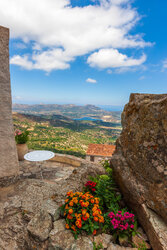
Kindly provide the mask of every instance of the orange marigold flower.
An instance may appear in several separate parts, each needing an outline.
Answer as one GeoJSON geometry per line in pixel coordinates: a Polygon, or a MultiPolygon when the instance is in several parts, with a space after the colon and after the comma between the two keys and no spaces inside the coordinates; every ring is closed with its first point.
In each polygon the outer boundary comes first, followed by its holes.
{"type": "Polygon", "coordinates": [[[67,205],[66,204],[65,209],[68,209],[70,207],[67,205]]]}
{"type": "Polygon", "coordinates": [[[95,234],[97,233],[95,229],[93,232],[93,235],[97,235],[95,234]]]}
{"type": "Polygon", "coordinates": [[[71,220],[72,219],[74,218],[69,214],[68,213],[67,218],[71,220]]]}
{"type": "Polygon", "coordinates": [[[96,221],[98,221],[98,217],[95,216],[94,219],[94,221],[98,222],[96,221]]]}
{"type": "Polygon", "coordinates": [[[78,228],[81,228],[82,224],[81,220],[77,220],[75,223],[78,228]]]}
{"type": "Polygon", "coordinates": [[[99,198],[95,198],[95,203],[98,204],[99,204],[99,198]]]}
{"type": "Polygon", "coordinates": [[[81,202],[81,206],[84,207],[85,207],[85,203],[83,202],[81,202]]]}
{"type": "Polygon", "coordinates": [[[96,216],[100,213],[96,210],[97,211],[93,212],[93,216],[96,216]]]}
{"type": "Polygon", "coordinates": [[[102,223],[104,223],[104,217],[102,216],[99,217],[99,222],[102,223]]]}
{"type": "Polygon", "coordinates": [[[73,213],[73,209],[69,209],[68,213],[69,211],[69,214],[71,214],[73,213]]]}
{"type": "Polygon", "coordinates": [[[72,201],[76,204],[78,203],[78,201],[77,197],[74,197],[72,201]]]}
{"type": "Polygon", "coordinates": [[[87,211],[86,209],[82,209],[82,215],[85,215],[87,211]]]}
{"type": "Polygon", "coordinates": [[[82,226],[82,224],[81,223],[76,227],[81,228],[82,226]]]}
{"type": "Polygon", "coordinates": [[[69,225],[67,224],[65,225],[66,229],[69,229],[69,225]]]}
{"type": "Polygon", "coordinates": [[[91,200],[92,205],[95,201],[94,199],[91,199],[91,200]]]}
{"type": "Polygon", "coordinates": [[[73,201],[70,201],[69,204],[72,208],[73,205],[73,201]]]}
{"type": "Polygon", "coordinates": [[[70,200],[68,199],[66,199],[65,202],[66,203],[70,200]]]}
{"type": "Polygon", "coordinates": [[[89,206],[89,202],[87,202],[89,201],[85,202],[85,207],[88,207],[89,206]]]}
{"type": "Polygon", "coordinates": [[[66,214],[66,212],[64,212],[64,217],[66,214]]]}
{"type": "Polygon", "coordinates": [[[89,218],[90,217],[89,213],[86,213],[86,217],[89,218]]]}
{"type": "Polygon", "coordinates": [[[82,215],[82,220],[86,221],[88,218],[89,217],[83,216],[82,215]]]}
{"type": "Polygon", "coordinates": [[[74,231],[76,231],[74,224],[73,226],[72,224],[71,229],[74,231]]]}
{"type": "Polygon", "coordinates": [[[81,214],[77,214],[79,215],[76,215],[76,219],[79,220],[81,218],[81,214]]]}
{"type": "Polygon", "coordinates": [[[72,195],[70,194],[74,192],[70,191],[68,193],[67,191],[67,196],[68,196],[72,195]]]}

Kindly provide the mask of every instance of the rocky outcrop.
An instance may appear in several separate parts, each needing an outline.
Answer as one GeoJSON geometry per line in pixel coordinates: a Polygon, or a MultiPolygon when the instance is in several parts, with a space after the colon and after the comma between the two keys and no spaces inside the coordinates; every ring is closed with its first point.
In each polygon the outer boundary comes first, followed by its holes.
{"type": "Polygon", "coordinates": [[[116,150],[112,158],[112,164],[115,177],[127,202],[137,213],[140,221],[148,235],[153,248],[158,250],[167,248],[167,229],[166,225],[167,221],[167,95],[131,94],[129,102],[125,107],[122,116],[122,123],[123,129],[121,135],[117,141],[116,150]]]}
{"type": "Polygon", "coordinates": [[[43,242],[44,241],[47,239],[52,228],[52,220],[50,215],[44,210],[42,210],[34,216],[28,224],[27,229],[30,234],[34,237],[43,242]]]}
{"type": "Polygon", "coordinates": [[[16,177],[19,169],[16,150],[16,146],[14,138],[14,133],[12,120],[11,101],[11,89],[10,84],[9,61],[9,47],[8,49],[9,41],[9,29],[0,26],[0,115],[0,157],[1,155],[0,164],[0,186],[3,186],[14,181],[14,177],[16,177]]]}

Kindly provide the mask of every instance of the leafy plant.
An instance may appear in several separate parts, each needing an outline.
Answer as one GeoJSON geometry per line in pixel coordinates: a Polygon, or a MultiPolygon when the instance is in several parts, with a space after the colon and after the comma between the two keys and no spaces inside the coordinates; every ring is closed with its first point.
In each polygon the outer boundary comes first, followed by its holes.
{"type": "Polygon", "coordinates": [[[84,230],[87,234],[91,234],[95,235],[96,234],[96,230],[102,227],[101,225],[104,223],[104,218],[100,209],[99,204],[99,198],[95,197],[88,192],[78,192],[74,193],[71,191],[67,193],[67,200],[66,198],[65,203],[61,208],[61,210],[65,218],[66,222],[66,229],[70,229],[73,233],[75,238],[84,230]]]}
{"type": "Polygon", "coordinates": [[[102,244],[103,243],[99,243],[97,246],[96,242],[93,242],[93,250],[99,250],[104,248],[102,244]]]}
{"type": "Polygon", "coordinates": [[[25,130],[24,132],[19,131],[21,130],[16,130],[15,133],[15,140],[17,144],[23,144],[27,142],[28,140],[29,131],[25,130]]]}
{"type": "Polygon", "coordinates": [[[110,161],[108,160],[102,160],[101,163],[102,165],[105,169],[106,171],[109,167],[110,169],[110,161]]]}
{"type": "Polygon", "coordinates": [[[137,221],[135,221],[135,215],[132,213],[120,211],[117,212],[119,213],[110,212],[108,215],[108,216],[110,219],[110,225],[113,236],[115,239],[115,241],[118,237],[123,238],[127,237],[128,238],[126,239],[131,238],[133,232],[135,232],[137,227],[137,221]]]}
{"type": "Polygon", "coordinates": [[[108,175],[101,175],[98,180],[95,193],[96,193],[96,196],[100,198],[100,206],[103,207],[103,211],[113,211],[117,212],[119,209],[119,204],[118,202],[120,201],[121,197],[120,195],[117,195],[115,189],[116,189],[115,184],[112,177],[108,175]]]}

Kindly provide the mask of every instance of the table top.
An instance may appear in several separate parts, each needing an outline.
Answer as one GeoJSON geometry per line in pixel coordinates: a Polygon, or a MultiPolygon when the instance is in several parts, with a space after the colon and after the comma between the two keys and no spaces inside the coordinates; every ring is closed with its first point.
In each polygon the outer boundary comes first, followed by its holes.
{"type": "Polygon", "coordinates": [[[53,152],[44,150],[35,150],[37,151],[33,151],[28,153],[24,155],[24,159],[30,161],[43,161],[48,160],[54,157],[56,155],[53,152]]]}

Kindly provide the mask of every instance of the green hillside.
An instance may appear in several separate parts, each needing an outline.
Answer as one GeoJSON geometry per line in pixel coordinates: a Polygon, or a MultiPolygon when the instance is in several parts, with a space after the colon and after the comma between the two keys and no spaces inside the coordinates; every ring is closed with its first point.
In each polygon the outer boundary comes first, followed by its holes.
{"type": "Polygon", "coordinates": [[[15,129],[20,129],[22,130],[27,128],[30,132],[30,139],[28,143],[28,148],[36,150],[50,150],[54,152],[75,155],[81,157],[85,157],[86,152],[87,148],[90,143],[101,143],[114,144],[121,131],[121,124],[99,121],[78,121],[65,117],[61,115],[43,115],[39,116],[13,113],[13,117],[14,125],[15,129]]]}

